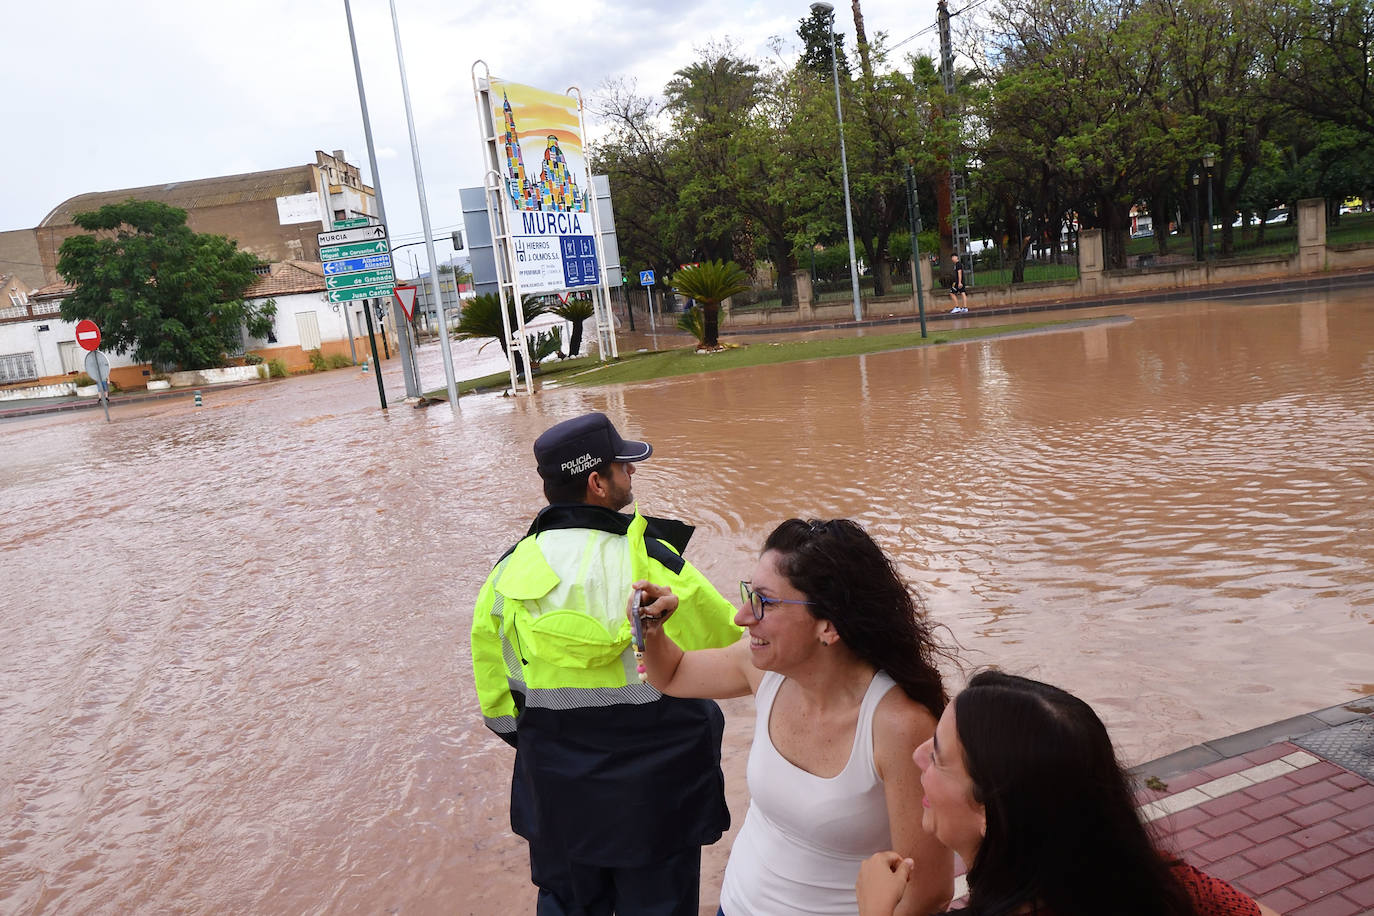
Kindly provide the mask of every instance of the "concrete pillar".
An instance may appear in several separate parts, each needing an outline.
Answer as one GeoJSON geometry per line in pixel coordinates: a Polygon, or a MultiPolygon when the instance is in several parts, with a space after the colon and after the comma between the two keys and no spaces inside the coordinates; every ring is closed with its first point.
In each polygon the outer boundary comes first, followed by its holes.
{"type": "Polygon", "coordinates": [[[1079,231],[1078,247],[1079,287],[1082,295],[1097,295],[1102,287],[1102,277],[1104,266],[1102,229],[1083,229],[1079,231]]]}
{"type": "Polygon", "coordinates": [[[792,274],[798,308],[799,318],[805,320],[814,318],[813,297],[813,287],[809,270],[797,270],[792,274]]]}
{"type": "Polygon", "coordinates": [[[1297,201],[1298,266],[1302,273],[1323,271],[1326,267],[1326,201],[1320,198],[1310,198],[1297,201]]]}

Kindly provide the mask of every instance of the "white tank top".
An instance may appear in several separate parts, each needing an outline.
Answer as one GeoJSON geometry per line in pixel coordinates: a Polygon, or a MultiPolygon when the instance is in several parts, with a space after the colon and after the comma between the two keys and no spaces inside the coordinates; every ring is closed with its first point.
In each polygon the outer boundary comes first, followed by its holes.
{"type": "Polygon", "coordinates": [[[855,885],[860,864],[872,853],[892,848],[883,784],[874,765],[872,722],[877,705],[895,682],[884,672],[876,673],[862,700],[853,746],[846,767],[835,777],[825,778],[804,771],[783,758],[774,747],[768,731],[771,708],[784,677],[766,671],[756,694],[756,727],[746,772],[751,799],[745,821],[732,846],[721,892],[721,906],[726,916],[790,916],[794,914],[856,915],[855,885]]]}

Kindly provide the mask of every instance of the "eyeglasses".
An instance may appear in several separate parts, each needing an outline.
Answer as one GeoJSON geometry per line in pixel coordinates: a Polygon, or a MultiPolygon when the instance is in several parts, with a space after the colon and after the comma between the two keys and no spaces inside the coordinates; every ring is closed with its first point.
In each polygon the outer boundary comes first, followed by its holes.
{"type": "Polygon", "coordinates": [[[741,600],[750,606],[756,621],[764,620],[766,606],[776,604],[813,605],[817,602],[774,598],[763,595],[753,590],[749,581],[740,580],[740,587],[741,600]]]}

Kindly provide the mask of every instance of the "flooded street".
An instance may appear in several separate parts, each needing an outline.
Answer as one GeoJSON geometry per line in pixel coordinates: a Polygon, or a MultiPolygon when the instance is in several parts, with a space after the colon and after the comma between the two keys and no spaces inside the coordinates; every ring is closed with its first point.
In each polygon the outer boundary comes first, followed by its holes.
{"type": "MultiPolygon", "coordinates": [[[[184,398],[115,407],[109,425],[96,409],[0,422],[0,643],[0,913],[523,913],[534,909],[523,842],[507,830],[511,751],[480,724],[466,642],[474,597],[491,566],[543,503],[530,443],[549,424],[587,410],[603,410],[656,451],[633,478],[642,508],[699,525],[688,555],[729,596],[770,528],[788,515],[858,518],[898,560],[972,668],[992,663],[1073,689],[1100,710],[1129,763],[1374,691],[1374,293],[1364,290],[1283,299],[1131,306],[1089,313],[1134,319],[993,341],[731,371],[626,387],[545,391],[532,400],[483,395],[422,411],[403,405],[398,365],[385,369],[393,410],[378,410],[375,380],[350,369],[230,390],[207,389],[202,409],[184,398]]],[[[725,768],[736,828],[743,818],[751,703],[729,701],[725,768]]],[[[702,902],[713,911],[729,841],[707,850],[702,902]]],[[[438,351],[430,346],[420,360],[425,389],[444,386],[438,351]]]]}

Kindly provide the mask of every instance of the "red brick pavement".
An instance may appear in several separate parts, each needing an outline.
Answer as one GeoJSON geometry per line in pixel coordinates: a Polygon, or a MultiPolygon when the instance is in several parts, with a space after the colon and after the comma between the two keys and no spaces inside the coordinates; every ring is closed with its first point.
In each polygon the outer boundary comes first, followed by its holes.
{"type": "MultiPolygon", "coordinates": [[[[1275,741],[1189,768],[1171,770],[1170,757],[1137,769],[1137,776],[1160,779],[1138,795],[1144,816],[1151,820],[1164,846],[1209,873],[1230,882],[1277,911],[1292,916],[1350,916],[1374,913],[1374,784],[1363,775],[1344,768],[1286,740],[1275,741]]],[[[1232,738],[1188,751],[1214,749],[1232,738]]],[[[1366,713],[1366,707],[1349,705],[1344,708],[1366,713]]],[[[1289,737],[1297,737],[1301,729],[1288,728],[1289,737]]]]}

